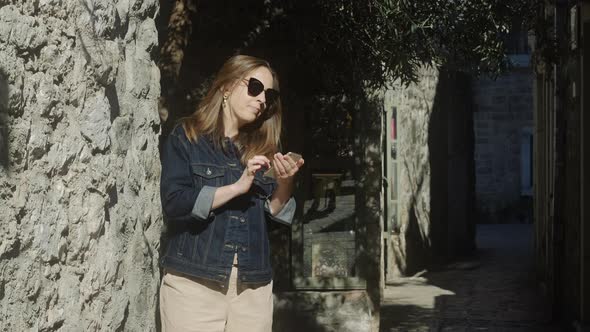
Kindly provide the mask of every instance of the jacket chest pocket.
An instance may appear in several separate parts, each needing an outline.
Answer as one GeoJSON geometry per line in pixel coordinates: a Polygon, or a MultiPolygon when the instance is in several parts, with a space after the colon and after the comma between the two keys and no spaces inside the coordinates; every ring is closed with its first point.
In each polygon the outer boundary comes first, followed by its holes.
{"type": "Polygon", "coordinates": [[[223,167],[213,165],[201,164],[192,164],[191,166],[193,173],[193,178],[197,187],[208,186],[219,187],[224,185],[225,168],[223,167]]]}

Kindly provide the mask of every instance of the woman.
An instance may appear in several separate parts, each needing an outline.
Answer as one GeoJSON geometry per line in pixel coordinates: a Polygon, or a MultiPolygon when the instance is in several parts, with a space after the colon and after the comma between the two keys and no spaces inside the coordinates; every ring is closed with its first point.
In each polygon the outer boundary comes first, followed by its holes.
{"type": "Polygon", "coordinates": [[[303,164],[303,159],[296,161],[278,152],[281,129],[281,110],[278,77],[266,61],[254,57],[239,55],[231,58],[222,66],[208,92],[195,113],[181,121],[168,137],[162,149],[161,197],[164,212],[167,218],[167,244],[161,261],[165,271],[160,290],[160,308],[163,331],[272,331],[272,276],[266,219],[290,224],[296,205],[292,196],[294,176],[303,164]],[[274,179],[262,175],[271,165],[274,170],[274,179]]]}

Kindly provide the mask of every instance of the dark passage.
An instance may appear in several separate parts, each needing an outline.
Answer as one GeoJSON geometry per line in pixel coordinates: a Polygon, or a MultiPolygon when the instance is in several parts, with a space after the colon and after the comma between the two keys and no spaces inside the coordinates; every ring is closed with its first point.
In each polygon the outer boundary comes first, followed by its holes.
{"type": "Polygon", "coordinates": [[[381,312],[381,330],[398,332],[423,331],[492,331],[496,332],[551,331],[562,331],[562,329],[551,325],[549,319],[549,308],[541,295],[534,277],[533,242],[533,224],[491,224],[477,226],[477,258],[467,261],[456,262],[448,265],[439,271],[426,272],[413,277],[401,279],[386,287],[381,312]]]}

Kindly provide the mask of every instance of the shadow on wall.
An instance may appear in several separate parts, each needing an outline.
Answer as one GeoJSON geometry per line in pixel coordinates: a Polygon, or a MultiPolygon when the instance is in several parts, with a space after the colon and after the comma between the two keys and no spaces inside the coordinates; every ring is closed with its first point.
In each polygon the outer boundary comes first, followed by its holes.
{"type": "Polygon", "coordinates": [[[431,116],[428,125],[428,148],[430,153],[429,158],[431,174],[430,191],[431,196],[430,217],[430,230],[432,245],[432,252],[437,254],[438,257],[432,257],[433,262],[441,260],[441,256],[446,256],[447,249],[446,244],[448,237],[448,194],[449,181],[448,176],[448,152],[449,148],[448,143],[448,110],[453,106],[449,97],[452,92],[452,83],[444,70],[441,69],[435,96],[433,103],[431,116]]]}
{"type": "Polygon", "coordinates": [[[475,184],[474,154],[473,107],[470,78],[466,75],[441,68],[436,93],[429,125],[428,145],[430,153],[430,165],[431,175],[430,190],[431,196],[430,227],[433,257],[433,264],[443,264],[460,256],[471,254],[475,248],[475,240],[476,232],[474,216],[475,184]]]}
{"type": "MultiPolygon", "coordinates": [[[[448,185],[447,176],[447,120],[445,112],[448,107],[449,82],[441,70],[434,98],[429,113],[428,126],[427,140],[429,154],[428,159],[428,165],[424,164],[411,165],[416,158],[412,156],[404,163],[405,172],[408,176],[408,182],[411,187],[411,195],[409,203],[408,222],[405,234],[406,248],[405,266],[404,275],[410,276],[430,266],[436,260],[435,256],[443,252],[447,229],[447,189],[448,185]],[[428,213],[428,224],[421,223],[419,217],[421,210],[428,208],[420,206],[420,196],[424,189],[423,185],[427,177],[430,177],[430,206],[428,211],[422,211],[428,213]]],[[[420,136],[416,131],[421,130],[420,126],[413,125],[409,130],[412,137],[420,136]]],[[[427,106],[430,101],[424,100],[427,106]]]]}
{"type": "MultiPolygon", "coordinates": [[[[403,165],[411,175],[409,180],[412,192],[410,199],[408,227],[405,235],[406,245],[406,266],[405,275],[412,275],[428,267],[434,267],[460,256],[469,254],[475,249],[474,190],[475,177],[474,172],[473,131],[470,86],[467,76],[447,71],[443,67],[440,71],[428,124],[428,146],[429,156],[428,165],[403,165]],[[430,207],[422,207],[420,198],[427,176],[430,181],[430,207]],[[425,217],[420,214],[428,213],[428,221],[422,221],[425,217]],[[413,166],[413,172],[409,172],[413,166]]],[[[420,128],[409,128],[406,130],[420,130],[420,128]]],[[[414,158],[409,158],[410,164],[414,158]]]]}
{"type": "Polygon", "coordinates": [[[8,115],[7,115],[9,87],[6,78],[6,74],[2,71],[0,71],[0,168],[8,169],[9,162],[8,157],[9,144],[8,139],[8,115]]]}

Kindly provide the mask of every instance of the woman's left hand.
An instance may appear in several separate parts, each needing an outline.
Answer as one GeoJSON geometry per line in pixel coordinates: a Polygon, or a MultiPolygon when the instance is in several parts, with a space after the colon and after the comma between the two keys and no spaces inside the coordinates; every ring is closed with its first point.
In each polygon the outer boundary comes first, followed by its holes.
{"type": "Polygon", "coordinates": [[[275,170],[275,176],[278,182],[288,181],[292,181],[295,175],[304,164],[304,159],[302,158],[296,162],[288,155],[284,155],[280,153],[276,153],[273,157],[273,166],[275,170]]]}

